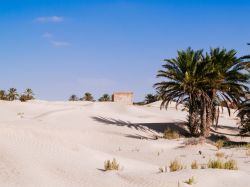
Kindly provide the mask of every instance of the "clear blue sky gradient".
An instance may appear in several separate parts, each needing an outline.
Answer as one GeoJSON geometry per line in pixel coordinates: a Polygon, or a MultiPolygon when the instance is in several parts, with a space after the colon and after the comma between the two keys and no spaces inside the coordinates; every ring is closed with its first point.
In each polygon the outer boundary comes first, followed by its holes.
{"type": "Polygon", "coordinates": [[[0,0],[0,88],[6,90],[10,87],[16,87],[21,93],[27,86],[34,90],[37,98],[51,100],[65,100],[73,93],[82,96],[84,92],[89,91],[97,98],[104,93],[111,93],[115,91],[134,91],[137,101],[142,100],[147,93],[154,92],[152,86],[156,81],[156,73],[161,67],[163,59],[175,57],[177,49],[185,49],[189,46],[195,49],[203,48],[207,50],[211,47],[224,47],[229,49],[234,48],[239,52],[239,56],[250,53],[250,47],[245,44],[250,41],[250,0],[242,0],[147,0],[120,1],[110,0],[32,0],[0,0]],[[47,19],[52,16],[56,16],[64,18],[61,22],[45,22],[37,21],[37,18],[45,17],[47,19]]]}

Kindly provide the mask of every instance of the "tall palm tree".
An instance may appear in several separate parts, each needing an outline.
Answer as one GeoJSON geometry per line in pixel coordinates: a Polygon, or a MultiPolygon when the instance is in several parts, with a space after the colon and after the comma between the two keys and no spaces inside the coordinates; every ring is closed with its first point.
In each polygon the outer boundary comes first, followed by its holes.
{"type": "Polygon", "coordinates": [[[109,95],[107,94],[105,94],[97,100],[101,101],[99,102],[110,101],[111,101],[111,99],[109,95]]]}
{"type": "Polygon", "coordinates": [[[5,90],[0,90],[0,100],[6,100],[6,94],[5,90]]]}
{"type": "Polygon", "coordinates": [[[216,107],[216,103],[224,101],[228,109],[230,115],[230,105],[234,105],[236,106],[241,102],[245,95],[248,90],[247,83],[249,80],[249,74],[244,73],[245,65],[243,59],[236,56],[237,52],[234,50],[230,50],[215,48],[217,49],[210,49],[210,53],[206,55],[205,59],[207,64],[209,64],[209,68],[205,75],[207,76],[208,84],[204,85],[203,89],[208,95],[210,99],[210,102],[203,105],[202,115],[202,119],[206,119],[201,123],[202,129],[202,134],[207,137],[210,133],[210,128],[217,115],[217,119],[219,114],[215,115],[216,107]]]}
{"type": "Polygon", "coordinates": [[[16,100],[18,96],[17,89],[15,88],[10,88],[8,91],[8,100],[11,101],[16,100]]]}
{"type": "Polygon", "coordinates": [[[147,94],[145,97],[144,102],[147,104],[152,103],[158,100],[157,96],[152,94],[147,94]]]}
{"type": "Polygon", "coordinates": [[[83,100],[86,101],[93,101],[93,97],[91,93],[87,92],[86,92],[83,97],[83,100]]]}
{"type": "Polygon", "coordinates": [[[68,100],[71,101],[78,101],[79,100],[77,96],[73,94],[73,95],[70,96],[68,100]]]}
{"type": "Polygon", "coordinates": [[[162,99],[161,108],[163,107],[167,108],[169,103],[175,100],[177,104],[186,102],[189,108],[189,117],[188,127],[191,134],[197,136],[199,133],[199,126],[196,122],[197,117],[198,107],[202,100],[202,98],[205,102],[208,98],[207,94],[203,91],[203,86],[205,81],[203,76],[203,72],[205,72],[208,67],[204,58],[202,54],[202,50],[195,51],[189,48],[185,51],[178,51],[178,55],[176,58],[164,60],[163,70],[158,71],[157,77],[163,79],[162,81],[154,85],[159,93],[159,97],[162,99]]]}

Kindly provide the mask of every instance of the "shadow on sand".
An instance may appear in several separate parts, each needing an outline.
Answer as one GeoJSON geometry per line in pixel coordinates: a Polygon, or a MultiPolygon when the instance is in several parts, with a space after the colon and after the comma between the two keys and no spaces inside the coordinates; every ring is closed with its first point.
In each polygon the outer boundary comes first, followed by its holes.
{"type": "MultiPolygon", "coordinates": [[[[125,121],[111,118],[107,118],[99,116],[95,116],[91,118],[101,124],[108,125],[113,125],[122,127],[123,126],[145,132],[149,132],[156,135],[156,131],[158,133],[163,133],[164,131],[165,130],[169,128],[178,132],[182,135],[185,136],[189,136],[189,132],[185,129],[186,123],[184,122],[164,123],[132,123],[129,121],[125,121]]],[[[126,137],[141,139],[147,138],[140,135],[127,135],[126,137]]]]}

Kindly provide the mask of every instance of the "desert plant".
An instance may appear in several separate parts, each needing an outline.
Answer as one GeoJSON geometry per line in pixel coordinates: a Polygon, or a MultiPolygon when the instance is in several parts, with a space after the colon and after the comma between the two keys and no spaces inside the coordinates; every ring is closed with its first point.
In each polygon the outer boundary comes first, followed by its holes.
{"type": "Polygon", "coordinates": [[[164,139],[176,139],[180,138],[180,136],[178,132],[170,129],[169,128],[165,130],[163,136],[164,139]]]}
{"type": "Polygon", "coordinates": [[[224,145],[225,141],[223,140],[217,140],[215,144],[215,145],[219,151],[224,145]]]}
{"type": "Polygon", "coordinates": [[[184,182],[189,185],[193,185],[195,182],[195,181],[194,177],[189,178],[187,181],[184,182]]]}
{"type": "Polygon", "coordinates": [[[0,90],[0,100],[6,100],[7,97],[6,94],[5,90],[0,90]]]}
{"type": "Polygon", "coordinates": [[[145,97],[144,102],[145,104],[149,104],[157,101],[158,99],[157,95],[149,94],[148,93],[145,97]]]}
{"type": "Polygon", "coordinates": [[[193,169],[198,169],[198,164],[196,160],[192,162],[191,167],[193,169]]]}
{"type": "Polygon", "coordinates": [[[71,101],[78,101],[79,100],[77,96],[73,94],[73,95],[70,96],[68,100],[71,101]]]}
{"type": "Polygon", "coordinates": [[[7,97],[9,101],[12,101],[17,99],[18,97],[17,89],[15,88],[11,88],[8,90],[8,94],[7,97]]]}
{"type": "Polygon", "coordinates": [[[108,94],[104,94],[103,96],[98,99],[98,101],[103,102],[111,101],[111,99],[109,95],[108,94]]]}
{"type": "Polygon", "coordinates": [[[217,169],[224,169],[224,164],[222,160],[216,159],[218,160],[209,160],[207,166],[208,168],[217,169]]]}
{"type": "Polygon", "coordinates": [[[28,98],[26,99],[30,100],[34,99],[34,92],[31,90],[33,89],[27,88],[24,93],[24,95],[28,98]]]}
{"type": "Polygon", "coordinates": [[[218,152],[214,155],[219,158],[222,158],[226,155],[222,152],[218,152]]]}
{"type": "Polygon", "coordinates": [[[237,162],[234,160],[229,160],[225,162],[224,165],[224,169],[233,170],[238,170],[237,162]]]}
{"type": "Polygon", "coordinates": [[[180,170],[184,169],[184,167],[181,162],[177,161],[179,160],[175,160],[171,162],[169,167],[171,172],[179,171],[180,170]]]}
{"type": "Polygon", "coordinates": [[[119,170],[119,165],[116,160],[115,157],[112,161],[110,160],[105,161],[104,163],[104,167],[105,171],[112,170],[119,170]]]}
{"type": "Polygon", "coordinates": [[[91,93],[87,92],[86,92],[83,97],[82,100],[87,101],[93,101],[94,99],[91,93]]]}
{"type": "Polygon", "coordinates": [[[207,163],[208,168],[217,169],[223,169],[232,170],[236,170],[238,169],[237,164],[235,160],[231,160],[224,162],[222,160],[218,159],[216,160],[209,160],[208,165],[207,163]]]}
{"type": "Polygon", "coordinates": [[[241,104],[238,111],[238,115],[236,115],[240,118],[241,122],[240,124],[242,128],[241,131],[242,134],[250,132],[250,99],[247,100],[242,103],[241,104]]]}

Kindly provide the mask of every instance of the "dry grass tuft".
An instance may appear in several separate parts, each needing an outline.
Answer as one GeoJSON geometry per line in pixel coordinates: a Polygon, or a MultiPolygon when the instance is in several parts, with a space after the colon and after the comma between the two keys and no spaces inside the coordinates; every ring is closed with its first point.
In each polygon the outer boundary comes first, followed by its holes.
{"type": "Polygon", "coordinates": [[[222,160],[218,159],[216,160],[209,160],[208,165],[207,163],[208,168],[217,169],[223,169],[232,170],[236,170],[238,169],[237,164],[235,160],[231,160],[224,162],[222,160]]]}
{"type": "Polygon", "coordinates": [[[119,165],[116,160],[115,157],[112,161],[108,160],[104,162],[104,167],[105,171],[112,170],[119,170],[119,165]]]}
{"type": "Polygon", "coordinates": [[[220,140],[216,141],[215,145],[219,151],[224,145],[225,141],[223,140],[220,140]]]}
{"type": "Polygon", "coordinates": [[[169,167],[171,172],[179,171],[180,170],[184,169],[184,167],[181,162],[177,161],[179,160],[175,160],[170,163],[170,167],[169,167]]]}
{"type": "Polygon", "coordinates": [[[176,131],[169,129],[167,129],[164,131],[163,138],[167,139],[171,139],[169,140],[174,139],[179,139],[180,138],[180,134],[176,131]]]}
{"type": "Polygon", "coordinates": [[[195,182],[195,180],[193,176],[192,178],[190,178],[186,181],[184,182],[189,185],[193,185],[195,182]]]}
{"type": "Polygon", "coordinates": [[[225,157],[225,154],[222,152],[217,152],[215,156],[219,158],[221,158],[225,157]]]}
{"type": "Polygon", "coordinates": [[[198,169],[198,164],[196,160],[192,162],[191,167],[193,169],[198,169]]]}

